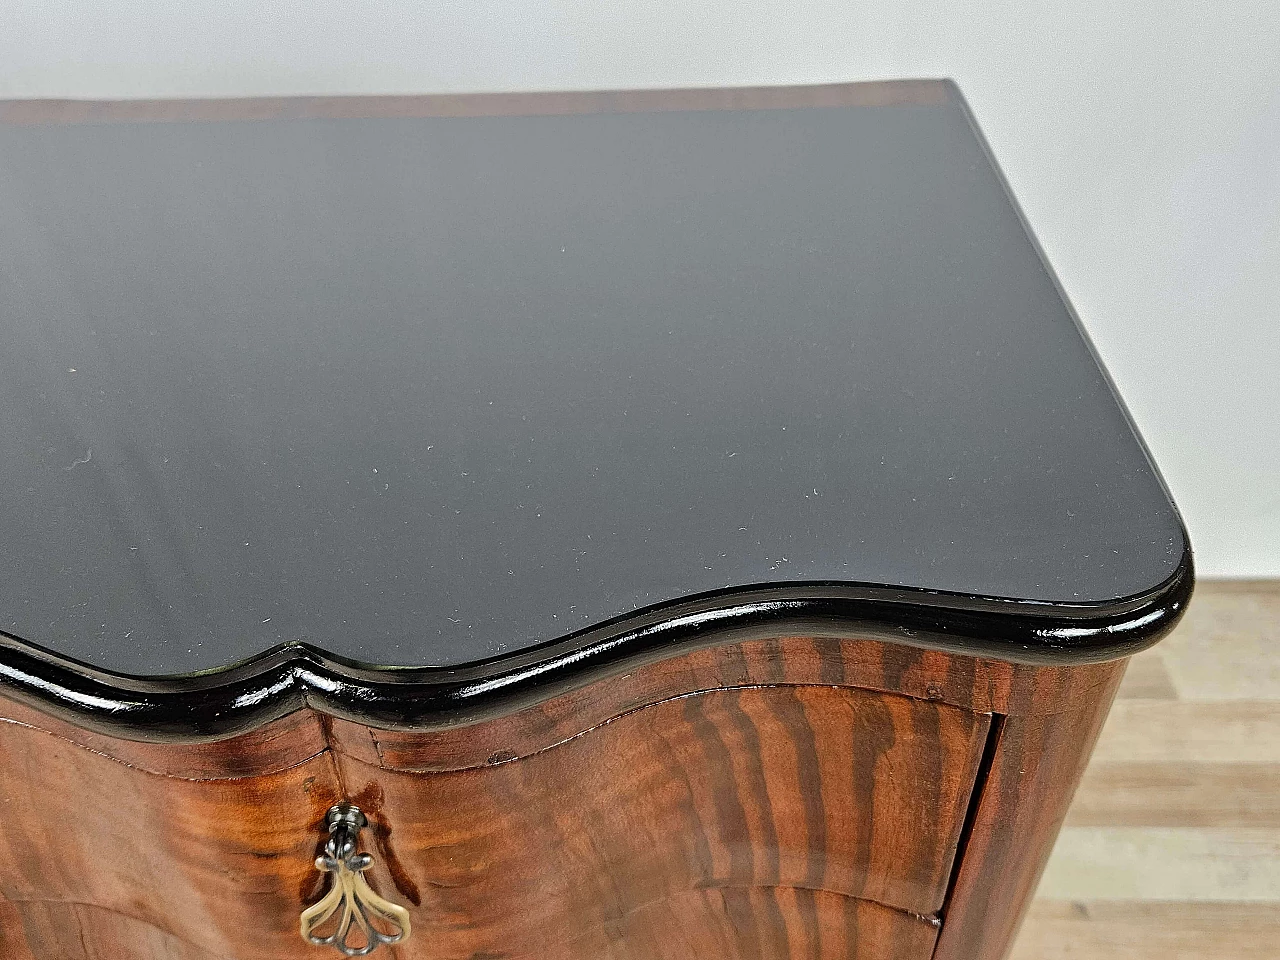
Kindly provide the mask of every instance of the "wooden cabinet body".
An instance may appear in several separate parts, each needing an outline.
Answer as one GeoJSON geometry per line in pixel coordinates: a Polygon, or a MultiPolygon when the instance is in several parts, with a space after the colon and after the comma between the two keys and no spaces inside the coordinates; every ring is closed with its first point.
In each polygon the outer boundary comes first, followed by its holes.
{"type": "Polygon", "coordinates": [[[304,960],[338,956],[300,913],[387,900],[385,956],[421,960],[999,960],[1009,946],[1128,658],[1173,627],[1192,592],[1192,556],[1178,513],[952,83],[902,81],[795,88],[172,102],[0,102],[0,960],[304,960]]]}
{"type": "Polygon", "coordinates": [[[877,960],[999,956],[1015,929],[1122,671],[1122,664],[1035,668],[867,641],[793,637],[728,645],[662,660],[477,725],[420,733],[389,732],[303,710],[242,735],[205,744],[147,744],[94,735],[10,701],[0,728],[0,799],[5,815],[0,935],[11,956],[43,960],[164,960],[175,957],[274,960],[324,955],[298,938],[296,915],[322,892],[314,866],[328,806],[348,797],[369,813],[374,888],[412,910],[414,935],[391,954],[427,960],[483,957],[646,960],[693,955],[768,960],[846,956],[877,960]]]}

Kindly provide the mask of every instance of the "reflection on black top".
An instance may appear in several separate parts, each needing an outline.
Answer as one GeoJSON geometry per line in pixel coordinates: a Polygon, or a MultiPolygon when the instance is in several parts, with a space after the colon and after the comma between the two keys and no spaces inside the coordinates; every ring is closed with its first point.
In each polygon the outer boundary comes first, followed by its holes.
{"type": "Polygon", "coordinates": [[[337,655],[382,665],[452,665],[500,655],[659,603],[744,585],[859,582],[1054,603],[1104,603],[1150,590],[1171,576],[1187,551],[1178,517],[958,105],[489,118],[188,123],[0,127],[0,630],[107,669],[150,675],[218,667],[299,637],[337,655]]]}

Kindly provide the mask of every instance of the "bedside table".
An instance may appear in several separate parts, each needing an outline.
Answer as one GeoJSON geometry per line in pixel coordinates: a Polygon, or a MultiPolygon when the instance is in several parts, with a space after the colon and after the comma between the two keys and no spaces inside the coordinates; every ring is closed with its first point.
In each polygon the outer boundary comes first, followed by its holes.
{"type": "Polygon", "coordinates": [[[425,960],[930,959],[1000,958],[1012,938],[1129,657],[1172,628],[1192,591],[1191,550],[1173,504],[1009,194],[954,84],[905,81],[805,88],[152,103],[11,102],[0,106],[0,260],[5,351],[0,356],[0,719],[0,943],[11,960],[279,960],[370,953],[425,960]]]}

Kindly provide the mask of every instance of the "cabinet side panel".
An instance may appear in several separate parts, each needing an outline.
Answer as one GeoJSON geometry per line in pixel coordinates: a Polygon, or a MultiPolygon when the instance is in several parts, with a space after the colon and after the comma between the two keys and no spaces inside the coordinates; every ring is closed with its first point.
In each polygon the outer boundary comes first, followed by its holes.
{"type": "Polygon", "coordinates": [[[986,781],[982,785],[956,880],[943,915],[943,927],[933,960],[1000,960],[1007,955],[1098,737],[1124,672],[1125,662],[1113,662],[1107,683],[1099,685],[1092,679],[1080,688],[1075,710],[1062,714],[1004,717],[986,781]]]}

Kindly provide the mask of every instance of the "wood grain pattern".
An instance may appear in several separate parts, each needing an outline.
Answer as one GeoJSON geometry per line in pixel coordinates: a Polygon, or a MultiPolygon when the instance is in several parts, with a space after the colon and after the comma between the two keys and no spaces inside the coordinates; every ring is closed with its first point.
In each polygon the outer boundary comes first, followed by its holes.
{"type": "Polygon", "coordinates": [[[90,731],[19,702],[0,698],[0,725],[19,725],[42,731],[106,757],[120,761],[131,767],[159,775],[191,779],[217,779],[264,775],[286,769],[323,754],[328,748],[324,718],[310,710],[302,710],[266,724],[249,733],[217,741],[185,744],[179,750],[169,744],[134,741],[90,731]]]}
{"type": "MultiPolygon", "coordinates": [[[[1121,665],[1026,666],[880,641],[793,636],[751,641],[724,633],[716,646],[672,655],[658,648],[546,699],[482,721],[460,707],[453,726],[405,734],[305,710],[215,743],[142,743],[84,729],[21,704],[0,704],[0,957],[24,960],[286,960],[327,955],[296,937],[297,912],[320,894],[313,865],[325,808],[339,797],[357,800],[374,818],[364,846],[376,856],[373,886],[413,908],[416,937],[387,954],[405,960],[522,958],[656,960],[679,956],[781,960],[852,956],[868,960],[924,960],[935,951],[940,960],[996,960],[1007,948],[1120,677],[1121,665]]],[[[0,102],[0,123],[188,122],[346,117],[429,117],[946,103],[957,96],[948,82],[920,81],[797,88],[108,103],[0,102]]],[[[976,643],[983,638],[971,612],[927,624],[936,642],[976,643]]],[[[1191,683],[1200,660],[1141,681],[1148,696],[1191,683]]],[[[879,635],[922,641],[896,607],[879,635]]],[[[1066,659],[1088,654],[1076,639],[1043,645],[1066,659]]],[[[323,675],[288,703],[314,705],[325,688],[323,675]]],[[[838,629],[839,617],[824,626],[767,626],[768,630],[838,629]]]]}
{"type": "Polygon", "coordinates": [[[227,741],[180,745],[114,741],[7,703],[0,729],[0,803],[13,822],[0,838],[0,942],[16,957],[53,958],[286,960],[324,955],[297,938],[297,914],[321,892],[313,866],[325,808],[341,796],[362,804],[374,821],[365,838],[374,889],[411,907],[416,934],[387,955],[407,958],[542,957],[633,960],[693,955],[785,960],[851,955],[870,960],[925,960],[937,941],[943,957],[950,923],[973,929],[989,908],[1011,929],[1050,842],[1071,785],[1119,676],[1118,666],[1022,667],[869,641],[787,638],[745,642],[675,656],[495,720],[411,736],[303,712],[227,741]],[[966,845],[962,835],[976,782],[983,795],[966,845]],[[974,891],[989,883],[1007,903],[989,907],[974,891]],[[980,783],[979,762],[993,743],[991,780],[980,783]],[[998,741],[988,735],[993,706],[1001,724],[998,741]],[[956,884],[953,864],[959,849],[966,859],[956,884]]]}
{"type": "MultiPolygon", "coordinates": [[[[21,908],[26,946],[37,958],[59,958],[66,923],[96,928],[107,918],[130,918],[157,931],[151,940],[176,939],[214,955],[239,958],[286,957],[298,953],[297,916],[301,901],[318,893],[318,876],[312,867],[326,808],[341,797],[331,758],[326,754],[279,772],[247,778],[196,780],[150,774],[29,727],[0,723],[0,809],[5,810],[5,828],[0,833],[0,897],[21,908]],[[96,913],[38,909],[30,904],[83,905],[96,913]]],[[[17,938],[17,931],[4,929],[4,942],[17,938]]],[[[95,932],[88,939],[101,936],[109,944],[112,934],[95,932]]],[[[112,919],[113,929],[130,926],[112,919]]]]}
{"type": "Polygon", "coordinates": [[[694,692],[757,685],[827,685],[892,692],[982,713],[1042,715],[1069,710],[1104,687],[1111,672],[1107,664],[1035,667],[869,640],[822,637],[781,637],[712,647],[655,660],[490,721],[412,733],[374,729],[362,724],[301,710],[247,734],[209,743],[186,744],[182,749],[95,733],[16,701],[6,701],[2,717],[43,730],[139,768],[158,773],[191,778],[245,776],[283,769],[322,753],[331,743],[341,752],[385,768],[422,771],[466,769],[518,758],[571,738],[643,705],[694,692]]]}
{"type": "MultiPolygon", "coordinates": [[[[916,960],[930,956],[937,936],[937,921],[824,891],[764,887],[748,889],[723,888],[696,890],[648,905],[556,944],[512,954],[512,960],[688,960],[693,957],[768,960],[833,957],[843,960],[916,960]]],[[[401,960],[431,960],[436,955],[425,941],[418,941],[398,950],[401,960]]]]}
{"type": "Polygon", "coordinates": [[[458,956],[470,956],[522,938],[534,955],[551,949],[566,933],[627,926],[634,911],[696,890],[801,888],[878,902],[914,914],[931,914],[941,906],[986,729],[986,718],[901,697],[821,688],[765,688],[707,693],[674,700],[624,716],[592,734],[531,757],[485,770],[428,775],[387,772],[340,757],[343,781],[379,821],[396,824],[391,845],[404,872],[396,886],[419,892],[423,907],[415,936],[434,944],[458,940],[458,956]]]}
{"type": "Polygon", "coordinates": [[[935,960],[999,960],[1007,955],[1094,745],[1124,673],[1124,662],[1110,664],[1111,676],[1106,689],[1098,697],[1082,702],[1076,711],[1052,716],[1009,717],[1000,722],[989,772],[975,808],[973,823],[935,954],[935,960]]]}
{"type": "Polygon", "coordinates": [[[1012,955],[1013,960],[1164,960],[1175,956],[1179,960],[1271,960],[1280,942],[1280,863],[1274,838],[1280,825],[1280,729],[1264,720],[1280,712],[1280,581],[1202,581],[1183,621],[1163,643],[1134,657],[1071,809],[1012,955]]]}
{"type": "Polygon", "coordinates": [[[689,936],[704,936],[727,956],[756,956],[728,933],[754,943],[839,942],[835,929],[892,929],[895,948],[932,941],[935,924],[920,917],[940,908],[987,728],[988,718],[941,704],[834,687],[753,687],[693,694],[633,711],[592,732],[525,758],[476,770],[428,774],[386,771],[333,751],[285,770],[253,777],[188,780],[147,773],[24,725],[0,725],[0,800],[17,801],[28,815],[4,835],[4,855],[19,866],[6,872],[0,893],[23,909],[23,924],[66,923],[71,915],[24,906],[34,901],[83,904],[139,922],[210,954],[250,959],[307,955],[294,930],[300,905],[318,892],[311,866],[324,809],[341,794],[355,798],[374,818],[375,885],[415,905],[416,943],[430,944],[432,958],[509,952],[516,943],[535,956],[569,948],[566,930],[588,950],[610,931],[627,930],[627,942],[661,937],[669,916],[681,917],[689,936]],[[75,791],[37,806],[27,784],[93,782],[114,802],[97,806],[75,791]],[[733,920],[756,903],[773,905],[751,937],[733,920]],[[129,850],[127,858],[100,858],[102,849],[129,850]]]}
{"type": "Polygon", "coordinates": [[[204,950],[146,921],[86,904],[41,901],[9,903],[0,901],[0,945],[4,946],[6,960],[42,960],[53,957],[63,960],[225,960],[230,958],[204,950]]]}
{"type": "Polygon", "coordinates": [[[380,731],[338,719],[329,720],[331,734],[342,752],[388,769],[425,771],[465,769],[513,759],[568,739],[642,705],[693,692],[756,685],[828,685],[899,693],[918,699],[952,705],[976,712],[1007,715],[1052,714],[1089,701],[1107,686],[1113,668],[1104,663],[1071,667],[1034,667],[874,641],[827,638],[785,637],[704,649],[647,664],[494,721],[441,730],[416,732],[380,731]]]}

